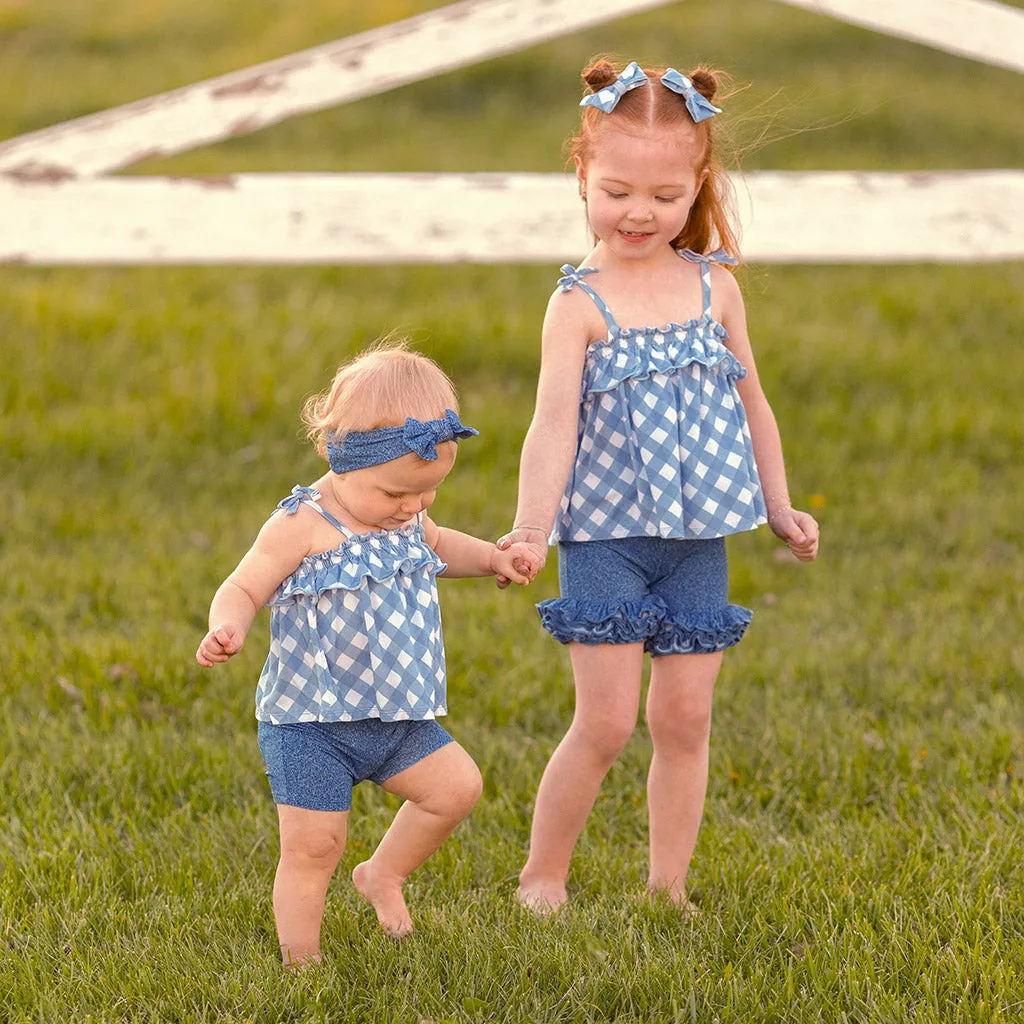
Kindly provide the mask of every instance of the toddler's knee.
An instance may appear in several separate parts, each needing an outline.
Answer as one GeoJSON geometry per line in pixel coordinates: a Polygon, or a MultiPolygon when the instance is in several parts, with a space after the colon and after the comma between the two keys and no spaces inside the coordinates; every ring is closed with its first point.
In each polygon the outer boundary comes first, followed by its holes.
{"type": "Polygon", "coordinates": [[[480,770],[474,762],[470,761],[463,769],[458,779],[452,781],[451,786],[447,788],[446,799],[449,815],[460,820],[468,816],[477,804],[483,792],[483,780],[480,770]]]}
{"type": "Polygon", "coordinates": [[[312,830],[291,835],[282,841],[281,858],[310,867],[319,867],[328,868],[333,871],[340,859],[345,847],[346,834],[333,831],[312,830]]]}

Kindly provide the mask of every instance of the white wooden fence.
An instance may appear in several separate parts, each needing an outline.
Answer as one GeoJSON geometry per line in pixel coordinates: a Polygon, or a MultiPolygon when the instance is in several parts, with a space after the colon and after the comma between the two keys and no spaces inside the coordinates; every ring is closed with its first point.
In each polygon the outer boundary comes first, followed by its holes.
{"type": "MultiPolygon", "coordinates": [[[[556,174],[245,174],[223,179],[74,179],[52,186],[0,184],[0,207],[9,207],[11,219],[0,230],[0,248],[5,236],[21,238],[25,250],[0,249],[0,260],[47,264],[202,264],[206,263],[351,264],[437,262],[560,262],[580,259],[590,247],[573,176],[556,174]]],[[[751,262],[866,262],[1006,260],[1024,257],[1024,174],[1011,171],[909,174],[760,172],[737,181],[744,232],[743,256],[751,262]],[[794,221],[794,196],[806,212],[794,221]]]]}
{"type": "MultiPolygon", "coordinates": [[[[202,263],[553,262],[581,257],[588,243],[574,184],[563,175],[493,174],[458,175],[250,174],[211,178],[97,177],[145,158],[176,153],[540,42],[602,21],[666,4],[666,0],[467,0],[423,15],[177,90],[0,143],[0,261],[39,264],[202,263]]],[[[753,173],[736,182],[741,199],[745,257],[752,261],[861,261],[1013,259],[1024,258],[1024,171],[929,173],[753,173]]],[[[987,0],[780,0],[1017,70],[1024,70],[1024,12],[987,0]]]]}

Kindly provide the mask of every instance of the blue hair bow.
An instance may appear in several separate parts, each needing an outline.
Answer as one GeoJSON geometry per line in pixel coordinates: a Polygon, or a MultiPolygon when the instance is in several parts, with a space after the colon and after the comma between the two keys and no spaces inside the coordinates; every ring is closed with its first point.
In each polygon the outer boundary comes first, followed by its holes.
{"type": "Polygon", "coordinates": [[[715,106],[694,87],[690,79],[673,68],[669,68],[661,79],[662,84],[667,88],[683,97],[688,111],[695,124],[722,112],[715,106]]]}
{"type": "Polygon", "coordinates": [[[648,83],[648,77],[635,61],[630,63],[612,83],[591,94],[584,97],[580,102],[580,107],[593,106],[605,113],[611,113],[614,109],[623,95],[631,90],[648,83]]]}
{"type": "Polygon", "coordinates": [[[438,459],[437,444],[475,435],[479,432],[474,429],[464,426],[455,412],[446,408],[445,416],[441,419],[423,422],[409,417],[402,428],[404,441],[411,450],[424,460],[432,461],[438,459]]]}
{"type": "Polygon", "coordinates": [[[421,421],[409,417],[402,426],[384,427],[362,432],[353,431],[344,435],[340,444],[329,438],[327,442],[328,461],[333,472],[342,473],[386,463],[412,452],[424,460],[433,461],[438,458],[437,444],[478,435],[478,431],[461,423],[457,413],[447,408],[444,417],[435,420],[421,421]]]}

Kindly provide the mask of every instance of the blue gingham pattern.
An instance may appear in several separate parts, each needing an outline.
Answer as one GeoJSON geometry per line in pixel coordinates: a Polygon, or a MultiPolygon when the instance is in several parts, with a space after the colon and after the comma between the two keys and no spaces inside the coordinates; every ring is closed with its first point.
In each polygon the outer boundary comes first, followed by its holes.
{"type": "Polygon", "coordinates": [[[756,528],[767,520],[747,419],[735,385],[747,372],[724,344],[726,330],[711,316],[710,263],[733,261],[722,252],[704,255],[681,249],[680,256],[700,264],[704,307],[701,318],[662,327],[620,328],[605,303],[584,278],[597,272],[594,268],[563,266],[562,291],[576,286],[592,297],[608,326],[608,337],[589,346],[584,367],[577,456],[552,535],[552,542],[596,540],[640,536],[705,539],[756,528]]]}
{"type": "Polygon", "coordinates": [[[301,505],[312,507],[341,531],[344,539],[337,548],[307,557],[271,598],[271,647],[257,686],[256,718],[276,724],[350,721],[373,718],[391,721],[431,719],[447,714],[445,660],[435,575],[447,568],[425,542],[422,525],[417,521],[392,531],[354,535],[321,508],[315,489],[298,488],[278,506],[286,514],[294,514],[301,505]]]}
{"type": "Polygon", "coordinates": [[[610,113],[614,110],[622,96],[634,89],[647,84],[648,77],[635,61],[628,64],[621,74],[614,81],[597,92],[583,97],[579,103],[579,107],[593,106],[605,113],[610,113]]]}

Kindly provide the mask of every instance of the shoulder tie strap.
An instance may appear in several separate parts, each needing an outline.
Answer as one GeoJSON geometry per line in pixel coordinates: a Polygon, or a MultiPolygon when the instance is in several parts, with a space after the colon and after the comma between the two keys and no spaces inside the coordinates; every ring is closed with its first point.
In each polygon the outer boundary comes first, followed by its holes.
{"type": "Polygon", "coordinates": [[[575,285],[590,296],[601,313],[608,327],[617,329],[617,325],[612,314],[605,303],[594,289],[582,280],[586,275],[598,273],[598,269],[593,267],[574,268],[571,264],[566,264],[561,267],[563,276],[558,279],[557,285],[564,292],[568,292],[575,285]]]}
{"type": "Polygon", "coordinates": [[[707,318],[711,313],[711,291],[710,270],[712,262],[731,265],[737,265],[740,261],[721,248],[709,254],[701,254],[689,249],[680,249],[676,250],[679,255],[690,262],[699,263],[702,287],[703,315],[707,318]]]}
{"type": "Polygon", "coordinates": [[[315,488],[294,486],[290,495],[278,503],[276,508],[284,511],[286,515],[295,515],[301,505],[305,505],[315,510],[332,526],[340,532],[347,538],[351,538],[352,532],[319,504],[320,493],[315,488]]]}

